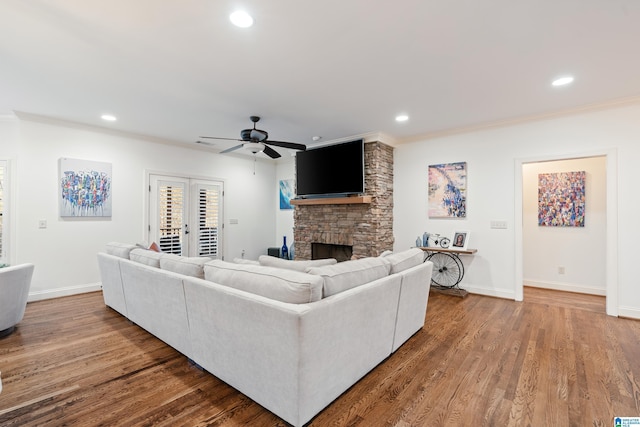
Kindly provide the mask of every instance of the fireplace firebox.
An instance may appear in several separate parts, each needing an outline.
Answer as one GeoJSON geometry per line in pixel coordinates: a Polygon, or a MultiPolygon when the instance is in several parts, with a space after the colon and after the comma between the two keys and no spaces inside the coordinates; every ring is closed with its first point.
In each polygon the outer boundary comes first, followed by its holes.
{"type": "Polygon", "coordinates": [[[315,243],[311,243],[312,260],[320,259],[335,258],[339,262],[347,261],[351,259],[353,254],[353,247],[348,245],[343,245],[319,243],[315,243]]]}

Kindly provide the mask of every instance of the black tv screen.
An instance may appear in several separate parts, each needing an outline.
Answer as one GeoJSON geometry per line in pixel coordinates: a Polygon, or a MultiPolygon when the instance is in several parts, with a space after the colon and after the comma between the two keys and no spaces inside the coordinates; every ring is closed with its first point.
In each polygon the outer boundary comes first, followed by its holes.
{"type": "Polygon", "coordinates": [[[364,139],[352,141],[299,152],[296,155],[296,195],[302,198],[352,195],[364,193],[364,139]]]}

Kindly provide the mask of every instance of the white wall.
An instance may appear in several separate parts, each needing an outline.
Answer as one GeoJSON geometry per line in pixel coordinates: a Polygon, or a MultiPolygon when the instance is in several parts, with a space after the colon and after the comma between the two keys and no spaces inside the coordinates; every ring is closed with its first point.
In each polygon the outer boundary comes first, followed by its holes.
{"type": "Polygon", "coordinates": [[[637,162],[640,157],[640,104],[636,103],[598,111],[585,112],[556,118],[470,132],[403,144],[396,148],[394,156],[394,221],[395,249],[403,249],[413,245],[417,235],[425,231],[449,233],[455,229],[471,230],[470,247],[479,249],[477,255],[463,257],[467,270],[461,286],[473,292],[515,299],[520,283],[515,283],[516,249],[515,225],[523,219],[515,217],[516,190],[515,182],[520,180],[521,169],[516,167],[518,160],[545,157],[584,157],[584,153],[603,153],[613,149],[617,154],[617,223],[620,231],[617,248],[618,264],[612,266],[618,278],[617,297],[619,314],[640,319],[640,290],[637,286],[637,256],[636,243],[640,237],[640,223],[636,218],[640,205],[640,198],[636,197],[637,162]],[[468,165],[468,218],[459,220],[435,220],[427,218],[427,167],[431,164],[455,162],[466,161],[468,165]],[[490,220],[507,220],[508,228],[504,230],[490,228],[490,220]]]}
{"type": "Polygon", "coordinates": [[[553,289],[602,295],[606,295],[606,269],[603,261],[606,256],[605,246],[606,238],[606,160],[604,156],[546,162],[536,162],[523,165],[523,272],[526,285],[553,289]],[[538,175],[547,173],[585,171],[585,227],[538,227],[538,175]],[[564,268],[564,274],[559,271],[560,267],[564,268]]]}
{"type": "Polygon", "coordinates": [[[275,240],[275,215],[277,198],[273,194],[273,183],[275,179],[275,164],[268,160],[255,162],[255,176],[253,158],[228,155],[223,156],[199,149],[176,146],[98,129],[24,117],[17,123],[10,124],[19,132],[4,131],[1,135],[13,134],[14,141],[2,141],[0,147],[9,142],[19,147],[12,162],[16,186],[12,201],[16,211],[12,228],[15,240],[11,255],[11,263],[32,262],[36,265],[30,295],[31,300],[74,293],[96,288],[100,279],[95,255],[108,241],[137,242],[146,240],[144,206],[145,196],[145,176],[150,170],[182,175],[223,179],[225,187],[224,212],[225,226],[224,259],[239,257],[244,249],[246,258],[258,258],[275,240]],[[113,180],[113,213],[111,218],[61,218],[58,214],[58,161],[63,157],[112,162],[113,180]],[[38,228],[38,220],[47,220],[47,229],[38,228]],[[238,224],[229,224],[230,219],[237,219],[238,224]]]}

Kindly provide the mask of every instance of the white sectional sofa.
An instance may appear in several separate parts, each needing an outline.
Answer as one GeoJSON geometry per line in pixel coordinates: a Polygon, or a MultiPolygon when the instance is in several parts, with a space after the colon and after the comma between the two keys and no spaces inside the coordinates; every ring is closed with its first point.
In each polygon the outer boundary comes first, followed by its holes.
{"type": "Polygon", "coordinates": [[[305,261],[287,261],[265,256],[253,263],[234,263],[203,258],[184,258],[137,248],[133,245],[111,243],[98,257],[105,303],[109,306],[179,351],[201,367],[238,390],[294,426],[304,425],[341,394],[396,350],[424,324],[433,263],[424,261],[424,251],[414,249],[385,256],[337,263],[333,260],[305,261]]]}

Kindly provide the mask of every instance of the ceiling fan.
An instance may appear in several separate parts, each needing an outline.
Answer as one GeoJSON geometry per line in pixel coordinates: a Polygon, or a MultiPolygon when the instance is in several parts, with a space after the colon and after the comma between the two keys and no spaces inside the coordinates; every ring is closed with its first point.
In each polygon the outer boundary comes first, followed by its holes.
{"type": "MultiPolygon", "coordinates": [[[[303,151],[306,150],[306,146],[303,144],[288,142],[268,140],[268,132],[256,128],[256,123],[260,120],[260,116],[249,116],[254,125],[252,129],[247,129],[241,130],[241,139],[217,137],[203,136],[199,138],[240,141],[244,143],[219,152],[222,154],[230,152],[241,148],[245,148],[255,154],[260,152],[264,152],[268,156],[274,159],[281,157],[279,153],[268,145],[303,151]]],[[[199,144],[203,141],[197,141],[199,144]]]]}

